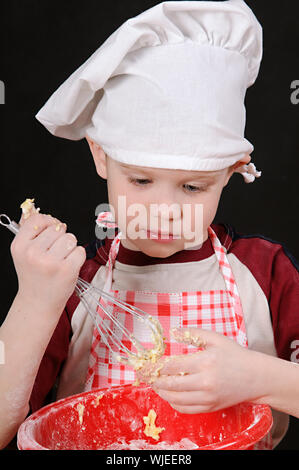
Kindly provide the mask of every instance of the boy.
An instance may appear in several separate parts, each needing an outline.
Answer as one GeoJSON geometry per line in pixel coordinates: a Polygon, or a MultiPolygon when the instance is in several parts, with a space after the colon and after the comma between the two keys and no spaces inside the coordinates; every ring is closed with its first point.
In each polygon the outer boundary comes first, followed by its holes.
{"type": "Polygon", "coordinates": [[[73,235],[67,233],[65,224],[56,231],[59,221],[43,214],[36,214],[21,222],[22,227],[12,244],[12,253],[19,280],[19,291],[1,329],[1,339],[6,346],[6,363],[2,368],[0,410],[2,427],[0,437],[2,447],[10,440],[29,411],[34,411],[44,404],[58,377],[57,399],[92,388],[134,382],[134,372],[112,361],[79,300],[72,294],[78,274],[99,287],[105,288],[158,317],[167,337],[165,354],[174,357],[163,366],[152,387],[175,408],[184,413],[208,412],[248,400],[268,404],[273,408],[274,424],[270,435],[261,443],[260,448],[272,448],[281,440],[287,429],[288,414],[299,416],[298,391],[299,377],[298,364],[290,362],[291,346],[299,335],[296,308],[299,300],[297,268],[279,244],[256,237],[246,238],[234,233],[231,227],[212,224],[223,188],[234,172],[240,172],[248,183],[261,175],[250,161],[252,146],[243,136],[245,123],[244,98],[246,88],[255,81],[261,58],[261,28],[251,11],[242,0],[230,0],[223,2],[164,2],[128,21],[117,30],[92,57],[71,76],[50,99],[36,117],[54,134],[75,140],[86,137],[99,175],[107,180],[109,201],[120,231],[112,240],[108,238],[87,248],[87,258],[73,235]],[[133,215],[129,209],[138,202],[145,209],[139,221],[139,237],[135,238],[129,228],[133,215]],[[191,347],[184,343],[184,332],[189,333],[189,342],[199,335],[206,348],[195,356],[191,347]],[[150,210],[153,203],[176,207],[152,218],[150,210]],[[198,206],[203,208],[200,230],[196,229],[196,210],[198,206]],[[118,209],[120,197],[126,197],[125,219],[118,209]],[[182,229],[186,218],[194,237],[190,240],[182,229]],[[169,332],[172,328],[176,342],[171,339],[169,332]]]}

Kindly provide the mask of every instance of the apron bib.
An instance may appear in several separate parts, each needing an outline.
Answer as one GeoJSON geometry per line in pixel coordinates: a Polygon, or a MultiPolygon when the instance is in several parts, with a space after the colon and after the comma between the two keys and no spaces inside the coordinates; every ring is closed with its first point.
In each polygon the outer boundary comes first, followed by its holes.
{"type": "MultiPolygon", "coordinates": [[[[186,291],[171,293],[123,290],[112,290],[112,272],[119,248],[121,232],[117,234],[111,245],[108,261],[108,272],[103,289],[115,298],[128,303],[143,310],[159,320],[163,328],[166,344],[164,355],[173,355],[184,354],[196,351],[194,347],[178,343],[170,336],[169,329],[174,328],[182,328],[193,327],[207,329],[223,334],[235,340],[243,347],[248,347],[246,331],[241,302],[232,270],[227,258],[225,249],[221,244],[213,229],[209,226],[208,232],[227,290],[193,291],[186,291]]],[[[94,327],[93,336],[85,387],[85,391],[98,388],[104,388],[132,383],[136,379],[134,370],[129,367],[117,362],[109,350],[101,340],[98,330],[94,327]]],[[[131,315],[123,311],[116,314],[118,321],[137,336],[147,348],[153,345],[149,329],[144,327],[141,322],[135,321],[131,315]]],[[[255,445],[255,449],[272,449],[272,439],[270,432],[255,445]]],[[[98,221],[106,219],[110,216],[109,212],[104,212],[98,215],[98,221]]],[[[131,343],[121,340],[131,350],[131,343]]],[[[97,314],[103,317],[103,311],[99,308],[97,314]]],[[[105,323],[111,326],[110,320],[105,318],[105,323]]],[[[110,304],[112,310],[118,308],[110,304]]],[[[116,227],[112,223],[108,227],[116,227]]],[[[107,307],[107,300],[103,303],[107,307]]]]}

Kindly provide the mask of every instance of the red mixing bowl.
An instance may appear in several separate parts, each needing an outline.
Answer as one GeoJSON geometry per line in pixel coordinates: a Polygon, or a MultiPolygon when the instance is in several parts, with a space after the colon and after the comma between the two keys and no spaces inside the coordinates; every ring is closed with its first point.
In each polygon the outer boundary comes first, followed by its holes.
{"type": "Polygon", "coordinates": [[[147,385],[136,386],[127,385],[87,392],[60,400],[39,410],[26,419],[19,428],[17,441],[19,450],[67,450],[142,449],[252,449],[254,443],[260,440],[269,430],[272,424],[272,415],[269,406],[250,403],[244,403],[212,413],[190,414],[183,414],[176,411],[166,401],[162,399],[147,385]],[[143,419],[152,408],[157,414],[155,426],[165,428],[159,435],[158,441],[144,434],[145,425],[143,419]]]}

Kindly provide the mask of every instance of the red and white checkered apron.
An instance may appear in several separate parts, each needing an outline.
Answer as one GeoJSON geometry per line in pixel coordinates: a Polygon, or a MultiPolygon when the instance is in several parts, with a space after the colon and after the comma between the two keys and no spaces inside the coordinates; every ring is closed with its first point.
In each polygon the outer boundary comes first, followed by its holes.
{"type": "MultiPolygon", "coordinates": [[[[233,273],[227,258],[225,249],[221,244],[213,229],[209,226],[208,231],[226,286],[226,290],[194,291],[167,293],[143,291],[117,290],[111,290],[113,266],[119,249],[121,231],[116,235],[111,245],[108,262],[108,273],[103,289],[119,300],[124,301],[143,310],[159,320],[163,328],[166,346],[164,355],[177,355],[195,351],[194,347],[178,343],[169,334],[170,328],[180,328],[195,327],[212,330],[234,339],[243,346],[248,348],[248,344],[242,307],[233,273]]],[[[113,356],[101,339],[98,330],[94,328],[92,344],[86,381],[85,390],[115,386],[132,383],[136,379],[134,370],[118,362],[113,356]]],[[[150,347],[152,343],[150,332],[141,322],[137,321],[128,313],[124,311],[116,311],[117,307],[110,305],[119,322],[135,335],[145,346],[150,347]]],[[[270,432],[254,447],[258,449],[272,449],[272,439],[270,432]]],[[[108,218],[112,213],[102,212],[98,217],[98,221],[108,218]]],[[[123,343],[131,350],[131,343],[123,339],[123,343]]],[[[105,318],[105,323],[112,327],[111,321],[105,318]]],[[[102,311],[99,307],[97,314],[103,317],[102,311]]],[[[114,223],[105,225],[109,227],[115,227],[114,223]]],[[[107,300],[103,303],[107,308],[107,300]]]]}

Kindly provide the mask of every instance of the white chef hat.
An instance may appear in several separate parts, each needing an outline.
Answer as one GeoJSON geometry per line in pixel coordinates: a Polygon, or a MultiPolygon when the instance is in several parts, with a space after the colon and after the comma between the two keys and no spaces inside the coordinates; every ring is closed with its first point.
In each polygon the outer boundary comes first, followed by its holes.
{"type": "MultiPolygon", "coordinates": [[[[254,83],[258,74],[262,53],[262,28],[252,11],[243,0],[219,1],[168,1],[160,3],[123,23],[54,93],[35,117],[54,135],[73,140],[83,139],[86,134],[103,148],[106,154],[117,161],[138,166],[199,171],[214,171],[228,167],[241,160],[254,149],[252,144],[244,138],[246,115],[244,103],[246,89],[254,83]]],[[[242,173],[246,182],[252,182],[260,173],[251,162],[235,171],[242,173]]]]}

